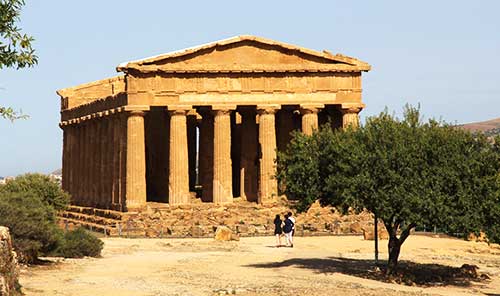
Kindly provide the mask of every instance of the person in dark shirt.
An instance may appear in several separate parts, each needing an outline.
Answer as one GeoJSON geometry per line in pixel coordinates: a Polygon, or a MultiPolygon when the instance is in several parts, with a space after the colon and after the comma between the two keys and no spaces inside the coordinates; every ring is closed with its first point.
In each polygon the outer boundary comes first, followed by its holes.
{"type": "Polygon", "coordinates": [[[293,235],[294,223],[294,219],[292,218],[291,220],[291,213],[286,215],[285,214],[285,219],[284,223],[283,232],[285,233],[286,243],[288,245],[293,248],[293,235]]]}
{"type": "Polygon", "coordinates": [[[281,245],[281,237],[283,232],[282,229],[282,221],[279,214],[275,216],[274,223],[275,228],[274,233],[276,237],[276,243],[277,243],[276,247],[280,247],[281,245]]]}

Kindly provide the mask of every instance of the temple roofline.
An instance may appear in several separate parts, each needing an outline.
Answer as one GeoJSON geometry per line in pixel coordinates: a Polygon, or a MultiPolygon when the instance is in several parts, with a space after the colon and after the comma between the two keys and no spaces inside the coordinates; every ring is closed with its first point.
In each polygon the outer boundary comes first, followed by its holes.
{"type": "Polygon", "coordinates": [[[166,53],[153,56],[147,58],[124,62],[118,65],[116,69],[119,72],[125,72],[126,69],[131,68],[136,68],[143,65],[152,63],[166,59],[188,55],[203,50],[213,48],[217,46],[222,46],[237,43],[243,41],[253,41],[267,45],[276,46],[289,50],[297,51],[304,54],[326,59],[331,61],[344,63],[351,66],[358,67],[360,71],[368,71],[372,68],[369,64],[358,59],[338,54],[334,55],[328,51],[325,50],[321,52],[290,44],[276,41],[270,39],[249,35],[240,35],[220,40],[166,53]]]}
{"type": "Polygon", "coordinates": [[[109,78],[107,78],[90,82],[81,84],[71,87],[60,89],[55,92],[62,98],[67,98],[73,96],[78,93],[78,92],[87,88],[94,87],[104,86],[107,85],[112,84],[115,82],[121,82],[125,83],[125,76],[123,75],[120,75],[109,78]]]}

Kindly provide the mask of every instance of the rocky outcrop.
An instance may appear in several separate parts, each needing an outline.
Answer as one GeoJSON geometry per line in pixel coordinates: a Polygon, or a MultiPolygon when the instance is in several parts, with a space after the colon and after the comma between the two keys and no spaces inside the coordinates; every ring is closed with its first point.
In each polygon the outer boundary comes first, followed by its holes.
{"type": "Polygon", "coordinates": [[[12,242],[8,228],[0,226],[0,296],[16,295],[19,286],[18,281],[19,271],[19,267],[17,263],[17,258],[16,254],[13,250],[12,246],[12,242]]]}

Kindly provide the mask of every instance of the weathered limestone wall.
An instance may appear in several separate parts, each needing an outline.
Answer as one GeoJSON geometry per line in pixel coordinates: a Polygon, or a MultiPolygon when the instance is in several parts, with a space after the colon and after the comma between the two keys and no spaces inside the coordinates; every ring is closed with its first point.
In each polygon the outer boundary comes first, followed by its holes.
{"type": "MultiPolygon", "coordinates": [[[[225,225],[241,236],[273,235],[274,231],[273,221],[276,214],[280,214],[282,219],[287,212],[292,211],[287,203],[283,201],[259,205],[241,201],[217,206],[202,203],[185,205],[173,206],[161,204],[150,204],[139,212],[122,213],[121,217],[119,233],[117,227],[112,230],[111,235],[149,237],[213,237],[217,226],[225,225]]],[[[296,236],[303,236],[351,234],[363,234],[363,229],[371,229],[373,225],[373,216],[367,213],[344,215],[340,214],[330,207],[322,207],[315,203],[307,212],[295,215],[296,221],[296,236]]]]}
{"type": "Polygon", "coordinates": [[[16,254],[13,250],[12,246],[12,242],[9,231],[7,227],[0,226],[0,296],[17,295],[16,289],[18,285],[19,268],[17,262],[17,258],[16,254]]]}

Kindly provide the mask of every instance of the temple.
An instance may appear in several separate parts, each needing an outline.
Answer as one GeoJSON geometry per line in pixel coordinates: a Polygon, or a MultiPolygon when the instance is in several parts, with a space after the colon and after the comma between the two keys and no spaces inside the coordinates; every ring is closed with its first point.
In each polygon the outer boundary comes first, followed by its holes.
{"type": "Polygon", "coordinates": [[[61,98],[61,127],[63,131],[63,189],[70,193],[74,205],[121,211],[133,211],[151,201],[174,205],[190,203],[196,197],[207,203],[231,203],[235,197],[251,202],[266,203],[277,197],[277,182],[274,177],[276,152],[284,149],[291,138],[290,133],[296,129],[310,135],[319,125],[330,124],[334,129],[358,124],[358,114],[363,108],[361,82],[362,71],[370,71],[370,65],[357,59],[326,51],[320,52],[280,42],[252,36],[239,36],[207,44],[139,60],[122,63],[116,68],[123,75],[59,90],[58,94],[61,98]]]}

